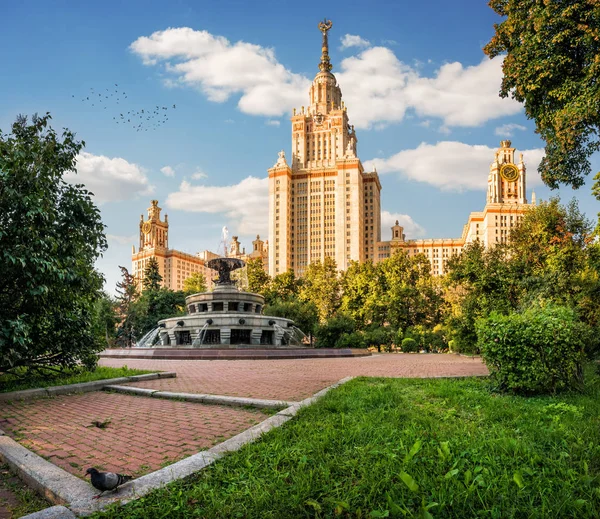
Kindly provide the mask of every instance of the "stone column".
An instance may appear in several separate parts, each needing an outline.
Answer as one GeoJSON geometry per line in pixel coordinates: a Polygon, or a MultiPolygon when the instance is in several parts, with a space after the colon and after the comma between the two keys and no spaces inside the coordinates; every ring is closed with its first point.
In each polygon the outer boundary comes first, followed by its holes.
{"type": "Polygon", "coordinates": [[[254,345],[260,345],[260,342],[262,334],[262,329],[252,329],[251,336],[251,344],[254,345]]]}
{"type": "Polygon", "coordinates": [[[221,328],[220,335],[220,343],[226,345],[230,345],[231,329],[221,328]]]}

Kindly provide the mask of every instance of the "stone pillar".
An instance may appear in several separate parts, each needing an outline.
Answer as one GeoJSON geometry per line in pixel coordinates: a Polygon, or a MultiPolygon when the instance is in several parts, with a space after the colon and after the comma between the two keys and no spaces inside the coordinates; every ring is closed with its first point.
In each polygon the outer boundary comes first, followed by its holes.
{"type": "Polygon", "coordinates": [[[251,344],[254,345],[260,345],[260,342],[262,334],[262,329],[252,329],[251,336],[251,344]]]}
{"type": "Polygon", "coordinates": [[[169,331],[168,334],[170,341],[171,346],[175,346],[177,345],[176,342],[175,330],[173,329],[169,331]]]}
{"type": "Polygon", "coordinates": [[[228,345],[230,344],[231,330],[232,329],[221,328],[220,335],[220,343],[223,344],[228,345]]]}

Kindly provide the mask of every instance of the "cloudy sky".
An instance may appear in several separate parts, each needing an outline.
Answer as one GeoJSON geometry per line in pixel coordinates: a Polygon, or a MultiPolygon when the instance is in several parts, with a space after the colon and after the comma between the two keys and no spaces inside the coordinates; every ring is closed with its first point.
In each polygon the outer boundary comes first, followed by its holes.
{"type": "MultiPolygon", "coordinates": [[[[68,127],[87,143],[75,173],[67,177],[88,185],[101,208],[110,246],[99,264],[111,293],[119,276],[118,265],[131,266],[131,245],[137,246],[138,221],[155,197],[170,221],[170,246],[190,253],[217,248],[223,224],[249,248],[254,235],[267,236],[267,169],[275,163],[279,149],[290,153],[290,117],[293,108],[308,104],[308,87],[318,68],[322,38],[316,24],[325,16],[334,22],[329,34],[330,54],[351,122],[357,130],[359,155],[366,167],[376,166],[382,181],[382,238],[388,240],[394,219],[402,220],[408,237],[459,237],[470,211],[484,208],[488,166],[501,139],[509,138],[524,155],[528,169],[528,198],[533,188],[539,200],[554,194],[540,183],[536,170],[544,148],[518,103],[497,97],[501,76],[501,59],[489,60],[481,51],[499,19],[481,0],[406,2],[327,2],[246,1],[92,2],[23,1],[4,4],[0,21],[2,71],[0,77],[0,130],[6,132],[18,114],[52,113],[54,128],[68,127]]],[[[583,210],[592,218],[597,210],[588,185],[578,191],[560,190],[563,201],[576,195],[583,210]]],[[[599,157],[594,157],[595,171],[600,167],[599,157]]]]}

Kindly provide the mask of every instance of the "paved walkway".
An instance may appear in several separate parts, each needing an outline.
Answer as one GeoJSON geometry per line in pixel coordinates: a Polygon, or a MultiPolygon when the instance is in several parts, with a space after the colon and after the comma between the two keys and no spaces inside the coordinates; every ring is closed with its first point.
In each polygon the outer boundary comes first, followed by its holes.
{"type": "Polygon", "coordinates": [[[284,400],[301,400],[347,376],[415,377],[420,378],[429,377],[483,375],[489,373],[484,364],[478,359],[442,354],[384,354],[368,357],[320,359],[205,361],[126,359],[102,359],[100,363],[106,366],[120,367],[125,364],[132,368],[172,371],[177,373],[177,378],[130,383],[135,386],[175,392],[202,393],[284,400]]]}
{"type": "Polygon", "coordinates": [[[86,468],[93,466],[100,469],[140,476],[158,469],[168,463],[198,452],[243,431],[266,418],[262,412],[236,408],[134,396],[99,391],[90,393],[38,399],[31,401],[4,402],[0,417],[0,428],[23,445],[76,476],[84,477],[86,468]],[[104,429],[94,426],[91,422],[109,422],[104,429]]]}

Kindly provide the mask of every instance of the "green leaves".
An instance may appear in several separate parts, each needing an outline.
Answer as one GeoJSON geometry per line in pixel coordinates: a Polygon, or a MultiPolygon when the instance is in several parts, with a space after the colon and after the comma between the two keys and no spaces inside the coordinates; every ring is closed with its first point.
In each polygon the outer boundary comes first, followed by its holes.
{"type": "Polygon", "coordinates": [[[399,476],[400,478],[411,491],[416,493],[419,489],[419,486],[411,476],[405,472],[401,472],[399,476]]]}

